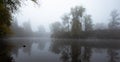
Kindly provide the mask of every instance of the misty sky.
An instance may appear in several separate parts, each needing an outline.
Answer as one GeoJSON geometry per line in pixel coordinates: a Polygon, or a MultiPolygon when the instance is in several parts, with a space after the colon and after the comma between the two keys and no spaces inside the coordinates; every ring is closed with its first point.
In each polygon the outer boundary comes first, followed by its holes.
{"type": "Polygon", "coordinates": [[[40,5],[38,6],[33,3],[30,1],[26,2],[28,3],[24,5],[20,8],[19,12],[16,17],[17,17],[17,20],[20,26],[21,25],[22,27],[22,23],[26,21],[30,21],[33,30],[36,31],[38,26],[42,25],[45,26],[45,27],[49,33],[50,29],[49,28],[50,24],[56,21],[60,21],[63,14],[70,12],[70,8],[80,5],[79,6],[81,5],[86,8],[86,13],[92,15],[92,19],[94,24],[97,23],[107,23],[110,17],[109,16],[111,11],[115,9],[118,9],[116,10],[120,11],[120,0],[40,0],[39,3],[40,5]]]}

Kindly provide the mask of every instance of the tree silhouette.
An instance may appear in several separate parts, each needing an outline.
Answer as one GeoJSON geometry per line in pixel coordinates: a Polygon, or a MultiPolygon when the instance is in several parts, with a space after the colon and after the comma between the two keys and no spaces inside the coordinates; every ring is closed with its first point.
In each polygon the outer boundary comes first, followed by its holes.
{"type": "Polygon", "coordinates": [[[78,7],[80,6],[76,6],[76,7],[71,9],[72,21],[72,26],[71,31],[73,36],[77,36],[78,37],[80,33],[81,30],[82,32],[82,18],[85,11],[85,8],[81,7],[83,6],[78,7]]]}
{"type": "Polygon", "coordinates": [[[110,15],[111,17],[109,24],[109,28],[112,29],[117,29],[119,24],[120,24],[119,20],[120,22],[120,17],[118,11],[117,10],[113,10],[110,15]]]}

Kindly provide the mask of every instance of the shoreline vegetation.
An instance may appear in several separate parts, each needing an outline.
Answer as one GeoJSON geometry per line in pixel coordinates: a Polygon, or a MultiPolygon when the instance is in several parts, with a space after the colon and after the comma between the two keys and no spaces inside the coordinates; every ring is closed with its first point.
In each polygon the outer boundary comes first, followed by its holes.
{"type": "MultiPolygon", "coordinates": [[[[0,42],[0,62],[15,62],[12,56],[11,55],[11,51],[13,46],[8,42],[2,39],[5,37],[6,39],[6,37],[11,35],[13,31],[12,30],[11,28],[10,28],[14,18],[14,15],[12,14],[15,14],[19,8],[20,7],[24,4],[21,4],[25,2],[26,1],[16,0],[0,0],[0,39],[1,37],[0,42]]],[[[30,0],[36,3],[37,5],[37,0],[30,0]]]]}
{"type": "Polygon", "coordinates": [[[93,19],[92,21],[91,15],[90,15],[85,12],[85,8],[81,6],[77,6],[73,8],[71,8],[71,10],[68,14],[64,14],[62,18],[61,17],[62,22],[58,22],[58,21],[53,23],[52,25],[51,23],[51,30],[52,34],[51,37],[54,38],[68,38],[72,39],[70,38],[75,39],[73,38],[78,39],[90,39],[88,38],[95,39],[93,38],[97,39],[95,38],[102,39],[120,39],[120,18],[119,14],[117,10],[113,10],[110,15],[109,23],[104,26],[104,23],[98,24],[94,25],[96,24],[93,24],[93,19]]]}
{"type": "Polygon", "coordinates": [[[120,33],[119,35],[120,31],[120,30],[115,31],[111,30],[112,31],[108,30],[100,30],[96,31],[92,31],[92,32],[88,34],[87,32],[87,35],[84,31],[84,34],[83,32],[81,36],[81,34],[78,36],[72,36],[74,35],[64,33],[63,35],[63,33],[57,34],[52,34],[51,37],[54,38],[61,38],[72,39],[70,38],[75,39],[120,39],[120,33]]]}

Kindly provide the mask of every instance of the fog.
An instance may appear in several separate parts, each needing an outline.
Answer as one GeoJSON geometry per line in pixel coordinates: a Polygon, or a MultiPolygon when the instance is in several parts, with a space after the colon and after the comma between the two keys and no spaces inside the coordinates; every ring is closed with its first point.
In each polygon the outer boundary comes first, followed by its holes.
{"type": "Polygon", "coordinates": [[[84,6],[82,7],[86,8],[86,13],[91,15],[92,17],[91,16],[93,23],[93,24],[100,23],[108,24],[106,23],[110,22],[107,20],[109,20],[111,11],[115,9],[119,11],[120,11],[120,7],[118,6],[120,6],[119,2],[120,2],[119,0],[40,0],[39,3],[41,5],[37,6],[39,5],[36,5],[30,1],[27,2],[27,4],[23,5],[20,9],[16,16],[17,18],[17,20],[20,26],[22,26],[22,23],[26,21],[30,21],[31,26],[33,30],[33,31],[37,31],[38,26],[43,25],[48,33],[49,31],[50,33],[50,27],[49,29],[50,24],[56,21],[61,21],[61,17],[66,13],[70,12],[70,10],[72,7],[79,6],[84,6]]]}
{"type": "Polygon", "coordinates": [[[120,7],[119,0],[0,0],[0,62],[120,62],[120,7]]]}

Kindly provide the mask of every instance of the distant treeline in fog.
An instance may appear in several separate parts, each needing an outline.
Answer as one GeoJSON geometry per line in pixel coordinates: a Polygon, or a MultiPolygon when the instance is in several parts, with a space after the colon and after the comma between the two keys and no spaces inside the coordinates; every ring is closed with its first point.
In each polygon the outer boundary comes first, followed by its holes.
{"type": "Polygon", "coordinates": [[[119,12],[116,10],[111,11],[109,19],[105,21],[109,21],[109,23],[108,24],[104,24],[107,22],[101,23],[93,24],[93,22],[91,18],[91,15],[90,15],[85,12],[85,8],[81,6],[77,6],[73,8],[71,8],[71,11],[67,14],[63,15],[62,19],[61,17],[62,22],[58,22],[58,21],[53,23],[52,25],[51,23],[51,28],[50,26],[52,34],[51,37],[56,38],[100,38],[104,39],[102,38],[107,39],[119,39],[120,37],[120,19],[119,12]]]}
{"type": "Polygon", "coordinates": [[[19,26],[17,22],[18,21],[13,21],[11,27],[12,33],[11,37],[45,37],[49,35],[47,34],[44,27],[43,26],[39,26],[38,29],[38,31],[34,32],[32,29],[29,21],[23,23],[23,26],[19,26]]]}

